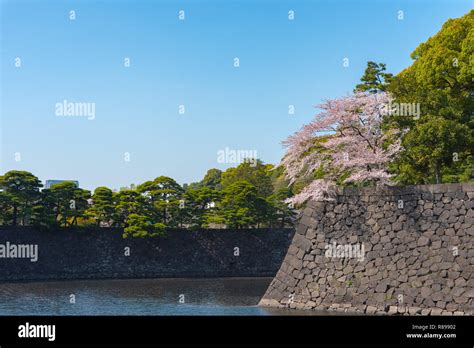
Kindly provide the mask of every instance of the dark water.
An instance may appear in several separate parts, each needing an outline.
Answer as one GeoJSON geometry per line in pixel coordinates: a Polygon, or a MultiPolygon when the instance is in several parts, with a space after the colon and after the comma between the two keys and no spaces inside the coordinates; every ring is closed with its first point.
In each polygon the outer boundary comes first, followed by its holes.
{"type": "Polygon", "coordinates": [[[319,314],[313,312],[284,309],[272,309],[256,307],[271,281],[271,278],[219,278],[217,279],[163,279],[141,280],[109,280],[21,283],[8,283],[0,284],[0,315],[300,315],[319,314]],[[75,304],[70,303],[71,293],[75,296],[75,304]]]}

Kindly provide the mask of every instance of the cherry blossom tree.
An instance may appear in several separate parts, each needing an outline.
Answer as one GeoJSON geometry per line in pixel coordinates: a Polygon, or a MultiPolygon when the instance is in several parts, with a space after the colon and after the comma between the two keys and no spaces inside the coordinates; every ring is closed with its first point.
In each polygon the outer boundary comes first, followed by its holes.
{"type": "Polygon", "coordinates": [[[388,164],[401,150],[400,140],[397,136],[399,131],[391,129],[383,132],[382,122],[385,116],[389,114],[388,109],[390,98],[388,94],[382,92],[373,94],[360,92],[347,96],[327,101],[316,107],[323,110],[309,123],[305,125],[298,131],[286,139],[283,143],[287,148],[287,152],[279,165],[284,166],[287,178],[292,184],[297,179],[303,177],[312,178],[300,193],[289,199],[289,202],[297,204],[302,203],[309,199],[322,200],[332,200],[337,186],[351,183],[360,184],[371,182],[377,184],[392,184],[391,177],[387,170],[388,164]]]}

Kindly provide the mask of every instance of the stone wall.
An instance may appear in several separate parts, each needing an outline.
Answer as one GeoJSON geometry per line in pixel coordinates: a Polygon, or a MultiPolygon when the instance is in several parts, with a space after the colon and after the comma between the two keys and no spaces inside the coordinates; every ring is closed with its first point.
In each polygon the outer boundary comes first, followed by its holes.
{"type": "Polygon", "coordinates": [[[39,231],[28,227],[11,228],[7,227],[0,227],[0,245],[13,244],[31,244],[38,245],[38,262],[32,262],[28,259],[0,258],[0,281],[78,279],[127,278],[196,277],[274,277],[280,266],[295,232],[289,229],[275,230],[268,229],[250,230],[202,230],[193,232],[184,230],[169,231],[167,238],[131,239],[122,239],[122,229],[95,228],[91,229],[64,229],[48,232],[39,231]]]}
{"type": "Polygon", "coordinates": [[[474,183],[462,184],[453,184],[382,188],[348,189],[340,190],[334,202],[310,202],[305,209],[288,252],[281,267],[259,305],[308,309],[318,309],[367,314],[454,315],[473,314],[474,284],[474,183]],[[336,242],[336,253],[329,254],[328,244],[333,246],[336,242]]]}

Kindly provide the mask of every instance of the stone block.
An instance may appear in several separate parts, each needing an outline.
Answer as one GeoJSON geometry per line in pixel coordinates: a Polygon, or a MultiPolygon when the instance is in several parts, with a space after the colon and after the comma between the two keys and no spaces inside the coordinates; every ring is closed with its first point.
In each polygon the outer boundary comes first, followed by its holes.
{"type": "Polygon", "coordinates": [[[311,249],[312,245],[312,242],[301,234],[295,234],[293,241],[293,244],[298,247],[302,249],[307,252],[311,249]]]}

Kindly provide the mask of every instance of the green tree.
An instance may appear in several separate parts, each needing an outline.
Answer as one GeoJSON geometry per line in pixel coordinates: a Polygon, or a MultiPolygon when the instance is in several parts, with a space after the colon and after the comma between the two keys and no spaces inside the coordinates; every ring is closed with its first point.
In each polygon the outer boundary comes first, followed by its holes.
{"type": "Polygon", "coordinates": [[[147,209],[147,205],[145,199],[145,197],[136,190],[122,190],[115,195],[115,219],[117,223],[122,226],[126,226],[126,222],[131,214],[142,215],[150,215],[150,213],[147,209]]]}
{"type": "Polygon", "coordinates": [[[161,223],[154,223],[149,217],[141,215],[135,214],[129,214],[127,221],[127,225],[124,229],[123,238],[133,237],[136,238],[150,237],[163,236],[165,233],[165,225],[161,223]]]}
{"type": "Polygon", "coordinates": [[[112,190],[106,187],[99,187],[95,189],[92,199],[93,205],[87,210],[87,214],[91,216],[96,222],[100,226],[101,223],[105,223],[111,226],[113,222],[115,213],[115,207],[114,194],[112,190]]]}
{"type": "Polygon", "coordinates": [[[218,215],[216,220],[226,224],[228,227],[235,228],[253,227],[266,222],[270,208],[268,203],[263,198],[258,195],[258,191],[256,187],[247,181],[242,180],[233,183],[225,187],[222,192],[223,196],[218,215]]]}
{"type": "Polygon", "coordinates": [[[292,188],[288,187],[283,187],[273,194],[267,198],[268,204],[273,208],[272,211],[273,213],[270,220],[271,227],[274,227],[277,223],[280,228],[287,226],[292,226],[296,217],[296,211],[291,204],[284,202],[289,198],[293,196],[292,188]]]}
{"type": "Polygon", "coordinates": [[[220,190],[222,189],[221,180],[222,175],[222,171],[218,169],[212,168],[207,171],[204,177],[201,181],[183,185],[183,188],[185,191],[190,188],[191,189],[199,189],[203,187],[208,187],[213,189],[220,190]]]}
{"type": "Polygon", "coordinates": [[[176,221],[172,218],[179,213],[178,212],[181,198],[184,191],[182,187],[172,178],[164,176],[160,176],[152,181],[148,181],[138,186],[138,191],[145,196],[146,201],[149,205],[148,210],[154,215],[152,217],[154,221],[158,221],[168,226],[176,224],[176,221]]]}
{"type": "Polygon", "coordinates": [[[212,168],[213,169],[209,169],[201,182],[202,186],[214,189],[219,190],[222,188],[221,182],[222,178],[222,171],[218,169],[212,168]]]}
{"type": "Polygon", "coordinates": [[[60,225],[66,227],[73,225],[77,225],[78,219],[85,217],[85,212],[89,206],[88,201],[91,196],[89,191],[78,188],[74,182],[66,181],[51,186],[51,188],[43,190],[44,196],[44,204],[55,213],[55,221],[59,222],[60,225]]]}
{"type": "Polygon", "coordinates": [[[0,224],[3,225],[8,225],[12,224],[12,218],[13,216],[12,211],[13,203],[10,196],[4,192],[0,190],[0,224]]]}
{"type": "Polygon", "coordinates": [[[382,91],[386,91],[393,77],[392,73],[386,73],[386,65],[383,63],[377,63],[372,61],[368,61],[366,70],[361,78],[362,83],[358,84],[354,90],[354,92],[365,92],[376,93],[382,91]]]}
{"type": "Polygon", "coordinates": [[[195,188],[188,188],[183,197],[183,205],[180,210],[181,218],[184,223],[192,228],[206,227],[211,222],[216,211],[216,206],[220,200],[220,193],[216,190],[210,187],[206,187],[195,188]]]}
{"type": "Polygon", "coordinates": [[[52,207],[48,204],[47,195],[47,190],[42,190],[40,199],[39,203],[34,206],[30,221],[30,225],[31,225],[41,230],[50,230],[58,225],[58,221],[57,221],[55,212],[50,208],[52,207]]]}
{"type": "Polygon", "coordinates": [[[446,181],[447,177],[451,181],[459,181],[466,178],[474,179],[472,176],[474,140],[474,100],[473,96],[474,84],[473,74],[474,58],[474,10],[460,18],[448,20],[437,34],[418,46],[412,54],[413,64],[394,77],[388,88],[397,103],[419,103],[422,116],[418,119],[401,115],[391,117],[391,123],[400,129],[409,129],[402,141],[404,151],[399,161],[393,166],[401,183],[439,182],[446,181]]]}
{"type": "Polygon", "coordinates": [[[2,176],[0,176],[0,189],[3,191],[2,196],[3,214],[2,219],[8,221],[14,226],[18,224],[24,225],[27,224],[27,219],[31,217],[35,205],[39,204],[41,182],[36,176],[26,171],[20,171],[14,170],[6,173],[2,176]]]}
{"type": "Polygon", "coordinates": [[[255,187],[259,196],[266,198],[273,193],[272,178],[272,173],[273,165],[269,164],[265,165],[261,160],[257,160],[255,161],[245,161],[237,166],[226,170],[222,175],[221,183],[224,189],[225,188],[239,181],[246,181],[255,187]]]}
{"type": "MultiPolygon", "coordinates": [[[[403,163],[409,168],[403,168],[400,172],[400,176],[405,182],[414,183],[430,183],[430,177],[425,173],[434,173],[434,181],[439,184],[442,180],[441,174],[443,167],[450,167],[453,163],[453,155],[464,148],[465,144],[470,142],[469,134],[470,130],[467,126],[458,122],[440,117],[433,116],[423,118],[404,138],[404,145],[409,148],[402,157],[403,163]],[[415,172],[409,170],[413,168],[417,168],[415,172]]],[[[466,148],[461,152],[463,156],[467,156],[466,148]]]]}

